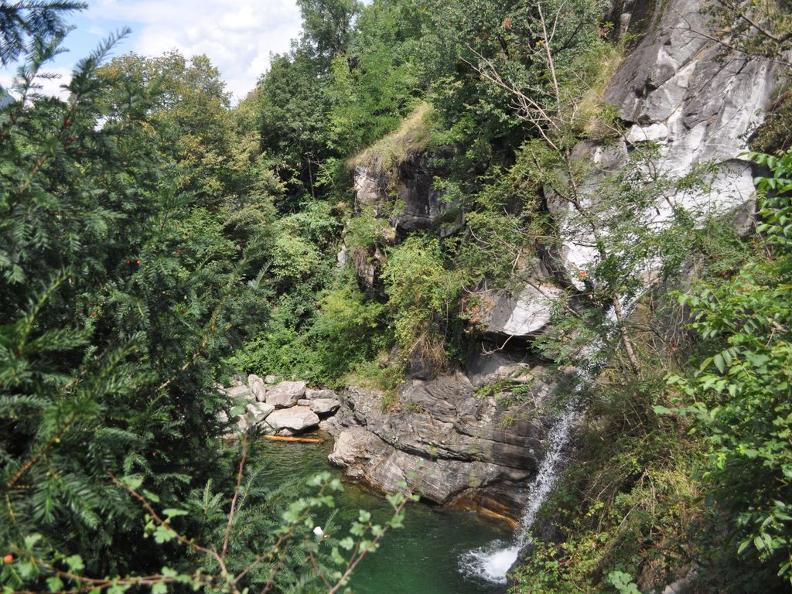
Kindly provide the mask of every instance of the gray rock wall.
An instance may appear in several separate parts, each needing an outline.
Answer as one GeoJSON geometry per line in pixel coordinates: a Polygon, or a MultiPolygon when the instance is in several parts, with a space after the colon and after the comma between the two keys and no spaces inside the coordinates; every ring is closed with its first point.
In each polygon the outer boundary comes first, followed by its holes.
{"type": "MultiPolygon", "coordinates": [[[[643,215],[643,224],[658,227],[670,220],[674,206],[681,206],[700,217],[721,216],[741,208],[753,208],[754,192],[752,167],[745,157],[751,136],[762,122],[780,82],[782,72],[769,61],[726,50],[715,40],[705,13],[707,3],[703,0],[671,0],[655,3],[639,0],[626,4],[621,21],[628,29],[633,20],[630,10],[641,12],[641,21],[635,23],[643,34],[642,40],[625,58],[610,82],[605,94],[605,102],[614,105],[626,129],[623,138],[606,146],[585,141],[575,148],[576,158],[592,163],[598,171],[615,171],[627,164],[629,153],[640,144],[650,142],[658,144],[659,154],[652,165],[670,179],[678,179],[690,173],[696,166],[711,165],[714,169],[705,186],[663,195],[643,215]]],[[[589,231],[575,223],[568,204],[555,204],[555,214],[561,220],[564,243],[561,256],[571,281],[576,285],[575,272],[588,267],[596,258],[589,231]]],[[[595,171],[586,189],[596,201],[598,175],[595,171]]]]}
{"type": "Polygon", "coordinates": [[[545,408],[561,385],[555,377],[550,384],[544,369],[533,368],[531,377],[523,373],[526,389],[517,403],[508,403],[509,393],[478,395],[469,378],[461,373],[440,376],[431,380],[412,379],[400,390],[399,405],[396,410],[384,410],[382,394],[357,388],[349,388],[344,395],[344,405],[334,419],[335,448],[329,460],[345,469],[348,475],[386,491],[394,490],[403,481],[423,497],[437,503],[459,503],[482,506],[512,517],[518,517],[527,495],[527,488],[544,451],[544,439],[552,416],[545,408]]]}

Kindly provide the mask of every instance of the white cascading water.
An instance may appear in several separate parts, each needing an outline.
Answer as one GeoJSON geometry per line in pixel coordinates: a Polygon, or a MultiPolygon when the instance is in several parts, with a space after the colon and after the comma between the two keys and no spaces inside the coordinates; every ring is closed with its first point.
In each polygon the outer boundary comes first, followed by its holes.
{"type": "MultiPolygon", "coordinates": [[[[578,405],[577,393],[596,376],[596,372],[605,361],[604,341],[600,340],[588,346],[582,357],[587,363],[584,368],[578,369],[577,376],[578,381],[575,393],[569,400],[559,418],[548,433],[549,447],[540,465],[536,476],[530,488],[528,503],[523,513],[518,532],[510,544],[498,539],[480,548],[462,553],[459,562],[459,570],[465,576],[502,584],[507,583],[507,573],[517,559],[522,548],[530,542],[530,532],[537,513],[555,484],[563,457],[563,450],[569,441],[573,426],[581,414],[578,405]]],[[[629,300],[625,299],[622,306],[628,317],[635,306],[647,289],[629,300]]],[[[617,321],[615,311],[611,307],[606,316],[614,325],[611,332],[615,334],[617,321]]]]}
{"type": "Polygon", "coordinates": [[[500,540],[494,541],[482,547],[463,553],[459,561],[459,568],[463,575],[477,578],[496,583],[507,583],[507,573],[517,559],[520,551],[530,540],[530,530],[535,520],[538,511],[552,489],[557,477],[564,448],[569,441],[571,430],[579,414],[574,402],[570,401],[548,434],[549,447],[540,465],[536,476],[529,492],[529,500],[522,516],[519,530],[510,544],[500,540]]]}

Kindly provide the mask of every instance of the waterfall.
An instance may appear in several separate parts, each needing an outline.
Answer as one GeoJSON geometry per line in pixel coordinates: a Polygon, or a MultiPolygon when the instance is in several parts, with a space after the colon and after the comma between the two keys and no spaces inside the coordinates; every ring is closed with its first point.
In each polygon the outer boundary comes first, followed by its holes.
{"type": "Polygon", "coordinates": [[[571,399],[562,412],[560,416],[548,433],[548,448],[530,488],[528,502],[523,513],[518,531],[512,541],[508,543],[498,540],[479,548],[463,553],[459,561],[459,569],[466,576],[478,578],[497,583],[506,583],[506,574],[518,558],[519,552],[530,540],[530,530],[535,520],[538,511],[552,489],[557,478],[563,455],[563,450],[569,440],[572,428],[579,414],[576,406],[575,399],[571,399]]]}
{"type": "MultiPolygon", "coordinates": [[[[558,418],[548,433],[548,448],[529,489],[528,503],[522,515],[518,531],[511,542],[494,541],[482,547],[463,553],[459,560],[459,571],[467,577],[477,578],[496,583],[505,584],[507,580],[506,575],[517,560],[520,551],[531,539],[530,532],[538,512],[555,484],[563,457],[564,447],[568,444],[573,427],[581,415],[579,407],[579,395],[585,386],[590,384],[606,361],[604,344],[615,334],[617,321],[615,310],[612,306],[606,313],[607,317],[613,325],[608,336],[591,343],[584,350],[581,357],[585,364],[576,370],[577,384],[558,418]]],[[[622,298],[622,306],[626,316],[630,315],[642,296],[652,288],[650,284],[631,298],[622,298]]]]}

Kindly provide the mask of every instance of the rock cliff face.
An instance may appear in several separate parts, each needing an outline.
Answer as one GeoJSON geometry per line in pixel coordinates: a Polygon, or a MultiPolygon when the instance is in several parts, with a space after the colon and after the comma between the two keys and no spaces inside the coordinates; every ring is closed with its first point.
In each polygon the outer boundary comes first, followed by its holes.
{"type": "MultiPolygon", "coordinates": [[[[711,166],[706,186],[665,194],[643,214],[646,226],[658,226],[669,220],[673,207],[680,205],[699,216],[722,215],[742,209],[752,212],[754,192],[751,164],[744,158],[751,136],[762,122],[780,81],[780,72],[771,62],[737,53],[724,53],[722,45],[713,40],[705,12],[707,3],[703,0],[673,0],[663,3],[635,0],[625,7],[619,19],[624,30],[629,32],[631,23],[645,29],[643,39],[626,57],[611,80],[605,94],[605,102],[614,106],[627,131],[621,139],[606,146],[584,141],[575,148],[575,158],[589,161],[600,171],[614,171],[626,166],[630,152],[643,143],[657,143],[660,153],[652,164],[660,173],[671,179],[687,176],[696,166],[711,166]]],[[[587,229],[571,220],[568,204],[555,204],[555,214],[562,222],[563,245],[561,257],[571,282],[575,283],[574,272],[589,265],[595,257],[587,229]]],[[[594,173],[587,189],[596,201],[598,175],[594,173]]]]}
{"type": "Polygon", "coordinates": [[[433,183],[434,175],[429,169],[422,155],[414,155],[399,163],[393,172],[386,173],[373,166],[358,166],[355,171],[355,189],[358,208],[372,208],[377,216],[387,218],[399,237],[414,231],[424,229],[433,229],[445,234],[455,230],[461,222],[459,205],[445,200],[442,193],[433,183]]]}
{"type": "MultiPolygon", "coordinates": [[[[643,215],[645,225],[662,226],[676,204],[706,215],[753,211],[752,168],[743,155],[779,84],[779,73],[766,61],[724,52],[708,31],[704,0],[631,0],[613,9],[620,34],[636,30],[643,38],[627,55],[606,87],[605,102],[614,105],[626,131],[622,137],[604,144],[584,140],[575,149],[574,158],[586,160],[594,166],[583,188],[594,201],[602,175],[628,166],[630,153],[645,142],[658,144],[657,169],[671,178],[685,176],[698,165],[711,164],[709,186],[661,196],[643,215]]],[[[346,469],[348,474],[387,491],[404,481],[423,497],[439,503],[477,504],[516,517],[524,504],[529,481],[544,453],[553,400],[569,385],[563,374],[552,373],[540,363],[517,359],[504,351],[486,355],[473,352],[464,371],[431,379],[412,379],[401,389],[399,410],[384,412],[379,395],[351,387],[344,396],[342,408],[330,425],[338,440],[330,460],[346,469]],[[476,389],[505,379],[523,386],[521,403],[510,406],[508,396],[493,389],[477,393],[476,389]]],[[[567,204],[554,204],[550,198],[547,205],[560,224],[561,245],[553,275],[545,271],[515,291],[494,291],[484,294],[476,326],[483,337],[515,338],[524,347],[546,328],[559,286],[579,286],[577,271],[591,264],[595,256],[588,230],[577,224],[567,204]]],[[[360,168],[355,179],[359,202],[381,208],[391,187],[405,207],[390,218],[399,235],[420,227],[440,231],[454,206],[443,203],[419,157],[401,166],[393,180],[360,168]]]]}
{"type": "MultiPolygon", "coordinates": [[[[471,379],[463,373],[445,375],[429,380],[411,379],[401,389],[398,410],[383,410],[381,394],[357,388],[349,388],[344,395],[344,405],[331,424],[330,431],[336,435],[335,449],[330,457],[330,461],[345,468],[349,476],[363,480],[387,491],[396,490],[403,481],[423,497],[437,503],[453,503],[490,509],[510,517],[517,517],[524,502],[529,480],[543,454],[543,437],[546,433],[551,415],[546,411],[546,404],[560,388],[563,378],[550,378],[545,368],[504,360],[490,368],[490,375],[473,376],[478,383],[497,376],[491,374],[499,368],[505,378],[507,366],[517,380],[524,382],[525,389],[519,404],[509,406],[506,393],[478,394],[471,379]]],[[[480,362],[479,366],[485,367],[490,362],[480,362]]]]}

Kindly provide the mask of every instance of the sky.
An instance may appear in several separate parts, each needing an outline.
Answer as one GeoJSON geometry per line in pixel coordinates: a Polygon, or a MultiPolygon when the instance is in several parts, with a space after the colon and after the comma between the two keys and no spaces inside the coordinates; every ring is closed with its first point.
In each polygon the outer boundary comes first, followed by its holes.
{"type": "MultiPolygon", "coordinates": [[[[289,50],[290,40],[297,37],[301,26],[300,12],[293,0],[88,0],[88,9],[72,14],[67,20],[76,27],[66,38],[63,46],[70,51],[57,57],[46,71],[60,75],[59,79],[41,81],[47,94],[57,94],[61,84],[68,81],[72,66],[111,33],[127,25],[133,32],[116,47],[115,55],[131,52],[154,57],[175,48],[187,56],[206,54],[219,69],[235,101],[242,99],[254,87],[258,77],[268,69],[271,54],[289,50]]],[[[12,73],[0,70],[0,84],[7,86],[12,73]]]]}

